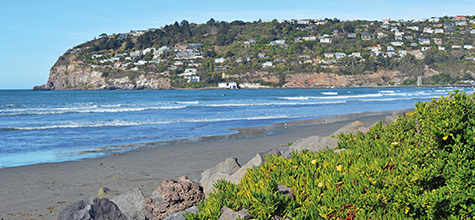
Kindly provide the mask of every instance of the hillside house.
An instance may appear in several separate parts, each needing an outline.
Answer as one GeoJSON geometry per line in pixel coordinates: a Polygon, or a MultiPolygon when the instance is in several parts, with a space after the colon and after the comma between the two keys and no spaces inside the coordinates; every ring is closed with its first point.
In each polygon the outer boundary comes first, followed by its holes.
{"type": "Polygon", "coordinates": [[[262,64],[262,68],[266,68],[274,66],[272,65],[274,64],[270,61],[268,61],[262,64]]]}
{"type": "Polygon", "coordinates": [[[398,41],[403,40],[403,38],[404,32],[395,32],[395,40],[398,41]]]}
{"type": "Polygon", "coordinates": [[[438,49],[440,51],[445,51],[445,47],[439,46],[438,49]]]}
{"type": "Polygon", "coordinates": [[[258,42],[255,40],[246,40],[248,41],[244,41],[242,42],[246,45],[256,44],[258,42]]]}
{"type": "Polygon", "coordinates": [[[354,52],[351,54],[347,56],[350,57],[361,58],[361,53],[357,52],[354,52]]]}
{"type": "Polygon", "coordinates": [[[302,42],[302,38],[300,37],[295,37],[294,40],[294,42],[302,42]]]}
{"type": "Polygon", "coordinates": [[[417,44],[419,43],[413,42],[411,43],[411,47],[415,47],[419,45],[417,44]]]}
{"type": "Polygon", "coordinates": [[[423,29],[423,33],[427,33],[431,34],[434,33],[434,29],[433,31],[432,27],[424,27],[423,29]]]}
{"type": "Polygon", "coordinates": [[[470,50],[474,49],[474,46],[472,45],[464,45],[463,48],[466,49],[470,50]]]}
{"type": "Polygon", "coordinates": [[[421,37],[423,38],[419,38],[419,44],[424,45],[426,45],[430,44],[430,39],[428,38],[421,37]]]}
{"type": "Polygon", "coordinates": [[[444,25],[441,23],[435,23],[434,22],[433,27],[441,27],[444,25]]]}
{"type": "Polygon", "coordinates": [[[422,48],[421,46],[421,51],[424,52],[432,49],[432,47],[428,46],[423,46],[422,48]]]}
{"type": "Polygon", "coordinates": [[[332,41],[332,39],[330,38],[322,38],[321,40],[320,38],[320,43],[331,43],[332,41]]]}
{"type": "Polygon", "coordinates": [[[332,58],[336,55],[333,53],[324,53],[324,57],[327,58],[332,58]]]}
{"type": "Polygon", "coordinates": [[[461,22],[455,22],[455,25],[458,26],[466,26],[467,24],[467,22],[463,21],[459,21],[461,22]]]}
{"type": "Polygon", "coordinates": [[[345,55],[347,54],[340,52],[336,52],[335,55],[336,60],[337,59],[341,59],[347,56],[345,55]]]}
{"type": "Polygon", "coordinates": [[[316,41],[317,37],[315,36],[309,36],[307,37],[306,37],[301,38],[305,41],[316,41]]]}
{"type": "Polygon", "coordinates": [[[180,76],[189,76],[196,75],[197,73],[197,69],[190,68],[192,69],[185,69],[185,72],[181,74],[178,75],[180,76]]]}
{"type": "Polygon", "coordinates": [[[454,24],[452,23],[444,23],[443,27],[446,28],[450,28],[454,26],[454,24]]]}
{"type": "Polygon", "coordinates": [[[361,35],[361,39],[364,40],[371,40],[372,38],[371,34],[367,32],[363,32],[361,35]]]}
{"type": "Polygon", "coordinates": [[[435,34],[440,33],[444,33],[444,29],[440,28],[436,28],[438,29],[434,29],[434,32],[435,34]]]}
{"type": "Polygon", "coordinates": [[[463,46],[457,45],[452,45],[452,49],[461,49],[462,47],[463,46]]]}
{"type": "Polygon", "coordinates": [[[273,41],[272,41],[268,44],[271,45],[285,45],[285,40],[275,40],[273,41]]]}
{"type": "Polygon", "coordinates": [[[390,43],[392,44],[390,45],[397,46],[402,46],[404,43],[401,41],[394,41],[390,43]]]}
{"type": "Polygon", "coordinates": [[[183,78],[186,79],[188,83],[191,83],[200,82],[200,76],[187,76],[183,78]]]}
{"type": "Polygon", "coordinates": [[[224,58],[217,58],[213,60],[215,61],[213,62],[218,63],[223,63],[227,60],[224,58]]]}
{"type": "Polygon", "coordinates": [[[406,29],[409,29],[415,31],[419,31],[419,26],[407,26],[406,29]]]}
{"type": "Polygon", "coordinates": [[[433,38],[434,43],[437,45],[441,45],[442,43],[442,39],[440,38],[433,38]]]}
{"type": "Polygon", "coordinates": [[[470,34],[475,34],[475,29],[472,29],[470,32],[470,34]]]}
{"type": "Polygon", "coordinates": [[[453,34],[455,31],[455,29],[451,27],[450,28],[446,28],[445,31],[446,34],[453,34]]]}
{"type": "Polygon", "coordinates": [[[407,40],[412,40],[413,38],[413,36],[411,35],[406,35],[403,37],[407,40]]]}
{"type": "Polygon", "coordinates": [[[378,32],[377,35],[377,37],[378,39],[388,37],[388,34],[386,34],[382,32],[378,32]]]}
{"type": "Polygon", "coordinates": [[[466,20],[466,17],[464,16],[455,16],[454,19],[455,20],[459,21],[464,20],[466,20]]]}
{"type": "Polygon", "coordinates": [[[258,53],[258,58],[265,58],[266,56],[266,54],[264,53],[258,53]]]}
{"type": "Polygon", "coordinates": [[[377,46],[370,46],[369,49],[370,50],[373,52],[379,52],[381,49],[381,47],[379,43],[377,46]]]}
{"type": "Polygon", "coordinates": [[[398,51],[398,53],[401,58],[406,56],[407,55],[407,51],[405,50],[402,50],[398,51]]]}

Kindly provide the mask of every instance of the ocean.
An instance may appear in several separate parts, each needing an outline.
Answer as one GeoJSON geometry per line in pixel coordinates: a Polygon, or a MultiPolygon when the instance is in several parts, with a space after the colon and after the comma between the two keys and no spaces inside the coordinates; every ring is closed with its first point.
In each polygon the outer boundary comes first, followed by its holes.
{"type": "MultiPolygon", "coordinates": [[[[413,108],[416,102],[440,98],[455,88],[437,88],[352,88],[330,89],[274,89],[252,90],[170,90],[148,91],[40,91],[18,90],[0,90],[0,168],[85,159],[132,150],[146,145],[141,144],[229,134],[237,132],[230,129],[261,126],[290,121],[344,115],[352,113],[413,108]]],[[[472,94],[474,88],[456,88],[472,94]]]]}

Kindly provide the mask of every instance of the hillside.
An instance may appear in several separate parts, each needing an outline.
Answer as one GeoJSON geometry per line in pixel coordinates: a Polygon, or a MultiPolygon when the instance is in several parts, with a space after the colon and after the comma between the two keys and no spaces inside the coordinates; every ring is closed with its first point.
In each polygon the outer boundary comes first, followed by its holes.
{"type": "Polygon", "coordinates": [[[35,89],[57,90],[96,89],[161,89],[217,87],[220,82],[236,82],[245,86],[258,85],[278,87],[314,87],[416,85],[420,76],[419,85],[466,85],[472,83],[475,75],[474,52],[475,16],[449,16],[406,21],[393,21],[389,20],[377,21],[341,21],[337,19],[316,19],[259,21],[251,22],[235,21],[231,22],[210,20],[203,24],[190,23],[185,20],[158,29],[138,30],[125,33],[108,35],[104,32],[98,38],[77,46],[65,52],[51,68],[48,83],[35,89]]]}

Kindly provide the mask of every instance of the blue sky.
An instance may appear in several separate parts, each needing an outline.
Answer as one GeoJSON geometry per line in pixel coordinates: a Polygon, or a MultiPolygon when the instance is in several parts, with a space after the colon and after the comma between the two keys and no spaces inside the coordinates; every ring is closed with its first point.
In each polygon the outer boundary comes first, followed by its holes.
{"type": "Polygon", "coordinates": [[[102,33],[124,33],[129,31],[160,27],[179,21],[186,20],[192,23],[203,23],[212,18],[219,21],[226,21],[230,22],[234,20],[253,21],[260,19],[279,19],[328,18],[372,20],[429,18],[435,16],[469,15],[475,13],[475,0],[458,0],[446,1],[436,0],[410,1],[406,0],[394,1],[379,0],[375,1],[361,0],[331,0],[255,1],[246,0],[236,1],[213,1],[209,0],[195,1],[172,1],[156,0],[150,1],[98,0],[74,1],[64,0],[60,1],[54,0],[0,0],[0,89],[30,89],[34,86],[45,84],[48,78],[49,70],[59,57],[68,49],[92,39],[102,33]]]}

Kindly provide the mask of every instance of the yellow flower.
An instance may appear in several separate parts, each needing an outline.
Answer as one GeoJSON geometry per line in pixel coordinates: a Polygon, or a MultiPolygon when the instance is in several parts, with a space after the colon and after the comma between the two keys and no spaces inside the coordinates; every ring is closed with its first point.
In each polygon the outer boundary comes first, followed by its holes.
{"type": "Polygon", "coordinates": [[[321,188],[322,186],[323,188],[323,183],[321,182],[319,182],[317,186],[321,188]]]}
{"type": "Polygon", "coordinates": [[[446,140],[447,140],[449,135],[447,135],[443,137],[444,142],[446,140]]]}
{"type": "Polygon", "coordinates": [[[398,142],[392,142],[391,145],[398,145],[398,142]]]}
{"type": "Polygon", "coordinates": [[[407,208],[405,210],[405,214],[407,214],[410,210],[411,209],[407,208]]]}
{"type": "Polygon", "coordinates": [[[311,161],[311,164],[316,164],[317,162],[317,160],[315,159],[311,161]]]}
{"type": "Polygon", "coordinates": [[[342,169],[342,167],[343,166],[339,165],[335,168],[337,168],[337,171],[341,171],[342,169]]]}

